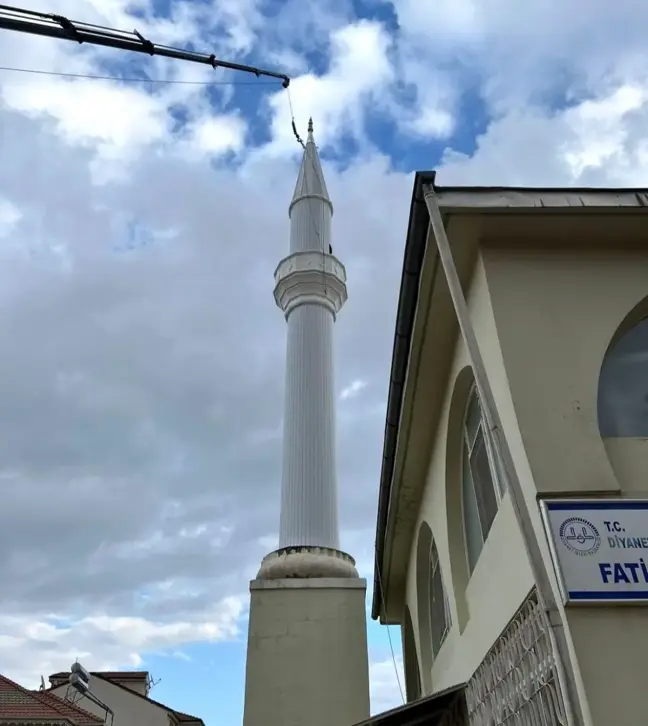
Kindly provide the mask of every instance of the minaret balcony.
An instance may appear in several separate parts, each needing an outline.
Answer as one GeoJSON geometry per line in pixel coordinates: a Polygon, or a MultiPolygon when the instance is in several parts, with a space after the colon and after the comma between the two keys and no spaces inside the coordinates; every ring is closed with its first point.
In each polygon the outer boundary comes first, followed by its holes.
{"type": "Polygon", "coordinates": [[[347,300],[346,273],[344,266],[334,255],[318,251],[306,251],[293,253],[281,261],[275,271],[275,283],[274,296],[277,304],[287,318],[292,310],[299,305],[310,304],[322,305],[330,310],[335,317],[347,300]]]}

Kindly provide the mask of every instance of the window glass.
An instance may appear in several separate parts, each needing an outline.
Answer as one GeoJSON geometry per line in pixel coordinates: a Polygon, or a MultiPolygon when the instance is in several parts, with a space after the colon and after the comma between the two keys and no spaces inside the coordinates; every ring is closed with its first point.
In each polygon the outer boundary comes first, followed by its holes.
{"type": "Polygon", "coordinates": [[[466,411],[464,427],[464,440],[462,470],[462,500],[464,527],[467,555],[470,572],[473,570],[489,533],[498,509],[501,497],[501,487],[495,484],[494,466],[486,438],[486,430],[476,390],[473,388],[466,411]]]}
{"type": "Polygon", "coordinates": [[[436,656],[447,635],[450,623],[448,605],[444,589],[442,575],[436,546],[433,541],[431,548],[430,557],[430,576],[429,580],[430,586],[429,598],[430,606],[431,628],[432,646],[433,656],[436,656]]]}
{"type": "Polygon", "coordinates": [[[598,417],[600,434],[604,437],[648,438],[648,317],[623,335],[612,347],[607,354],[600,373],[598,396],[598,417]]]}
{"type": "Polygon", "coordinates": [[[481,428],[470,457],[470,467],[478,510],[483,540],[486,540],[498,508],[498,503],[485,442],[483,432],[481,428]]]}
{"type": "Polygon", "coordinates": [[[462,496],[464,529],[469,567],[470,573],[473,570],[483,546],[483,537],[472,478],[471,469],[465,462],[469,459],[469,453],[466,445],[464,445],[464,463],[462,469],[462,496]]]}

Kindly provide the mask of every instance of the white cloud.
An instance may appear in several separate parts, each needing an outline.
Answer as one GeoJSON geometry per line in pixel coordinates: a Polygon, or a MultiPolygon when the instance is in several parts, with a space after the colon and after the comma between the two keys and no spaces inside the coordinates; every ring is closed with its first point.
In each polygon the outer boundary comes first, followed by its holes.
{"type": "Polygon", "coordinates": [[[36,688],[41,674],[46,677],[53,672],[68,669],[77,658],[93,670],[111,670],[126,666],[141,666],[146,664],[145,653],[162,652],[187,660],[187,656],[177,651],[177,645],[201,642],[217,642],[234,639],[239,635],[240,619],[246,610],[247,596],[230,596],[191,620],[179,620],[168,622],[156,622],[135,616],[113,616],[98,614],[62,621],[59,617],[51,615],[0,615],[0,657],[3,674],[28,687],[36,688]]]}
{"type": "MultiPolygon", "coordinates": [[[[365,115],[367,108],[393,79],[393,70],[388,57],[390,38],[384,27],[377,22],[359,21],[335,31],[331,37],[330,62],[328,73],[320,76],[309,74],[300,76],[293,80],[290,89],[296,121],[304,122],[311,115],[314,120],[318,143],[322,145],[333,143],[341,136],[348,134],[356,138],[361,138],[365,115]]],[[[291,127],[290,107],[285,92],[278,92],[271,99],[273,141],[265,153],[280,154],[294,152],[296,146],[291,127]]],[[[300,129],[300,133],[304,134],[306,129],[300,129]]]]}
{"type": "Polygon", "coordinates": [[[32,82],[25,86],[11,87],[4,94],[5,103],[12,109],[30,116],[49,115],[56,120],[58,130],[66,140],[72,143],[92,143],[101,152],[109,154],[126,154],[134,148],[163,139],[168,132],[166,110],[157,99],[135,88],[110,82],[83,80],[66,81],[57,78],[32,82]]]}
{"type": "Polygon", "coordinates": [[[19,222],[22,217],[21,211],[8,199],[0,197],[0,238],[6,237],[14,231],[15,227],[19,222]]]}
{"type": "Polygon", "coordinates": [[[404,704],[404,680],[402,659],[399,655],[394,659],[390,658],[370,663],[370,685],[371,709],[372,715],[404,704]]]}
{"type": "Polygon", "coordinates": [[[360,379],[354,379],[348,386],[344,387],[340,393],[340,400],[344,401],[355,397],[367,386],[367,382],[360,379]]]}

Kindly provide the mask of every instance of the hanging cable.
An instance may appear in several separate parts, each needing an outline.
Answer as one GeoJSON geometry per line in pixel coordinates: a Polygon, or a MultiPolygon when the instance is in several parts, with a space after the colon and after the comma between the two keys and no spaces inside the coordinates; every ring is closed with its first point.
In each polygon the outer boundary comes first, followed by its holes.
{"type": "Polygon", "coordinates": [[[76,73],[61,72],[15,67],[8,67],[0,66],[0,71],[9,72],[13,72],[70,78],[136,83],[165,84],[195,85],[206,86],[224,86],[228,85],[239,86],[277,86],[280,84],[276,81],[199,81],[166,79],[125,77],[76,73]]]}
{"type": "Polygon", "coordinates": [[[290,111],[292,130],[295,137],[297,141],[304,150],[305,148],[305,144],[299,134],[297,130],[292,102],[290,88],[286,86],[288,102],[290,111]]]}
{"type": "MultiPolygon", "coordinates": [[[[402,686],[401,681],[390,630],[390,626],[388,623],[386,627],[393,666],[402,703],[405,704],[406,700],[405,694],[402,686]]],[[[378,565],[378,552],[376,547],[374,547],[374,566],[379,587],[379,596],[383,611],[386,611],[386,607],[383,584],[379,566],[378,565]]]]}

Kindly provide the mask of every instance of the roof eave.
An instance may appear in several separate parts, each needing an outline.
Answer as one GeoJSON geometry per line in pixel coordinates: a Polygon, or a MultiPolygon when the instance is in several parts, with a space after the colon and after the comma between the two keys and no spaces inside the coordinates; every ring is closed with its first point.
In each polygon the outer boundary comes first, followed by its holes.
{"type": "Polygon", "coordinates": [[[375,620],[380,617],[383,592],[383,564],[385,537],[398,434],[413,326],[417,307],[420,275],[425,253],[429,217],[424,199],[425,186],[434,184],[436,171],[422,171],[415,174],[406,241],[396,321],[396,328],[391,367],[379,494],[376,533],[373,596],[371,617],[375,620]]]}

